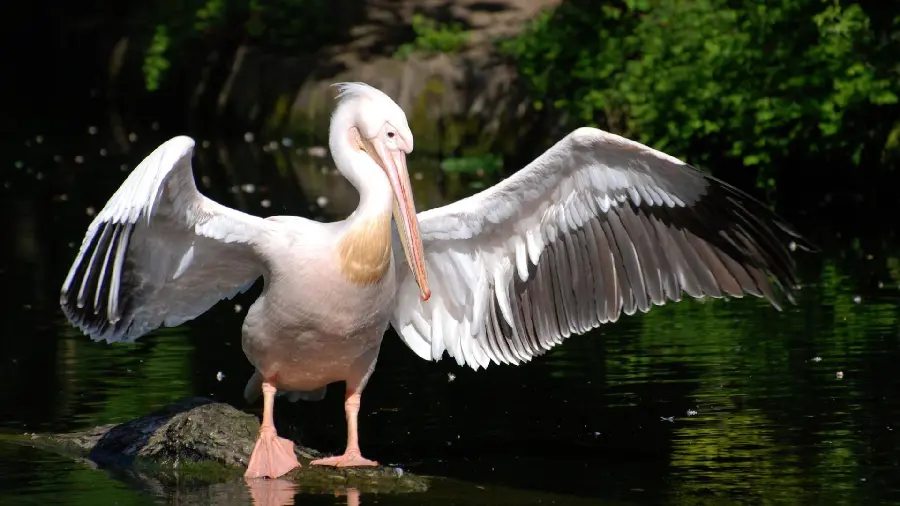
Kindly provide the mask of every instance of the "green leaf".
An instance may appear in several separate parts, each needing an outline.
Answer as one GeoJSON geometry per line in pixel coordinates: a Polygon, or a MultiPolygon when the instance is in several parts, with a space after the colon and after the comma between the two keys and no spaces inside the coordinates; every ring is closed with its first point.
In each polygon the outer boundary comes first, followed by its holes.
{"type": "Polygon", "coordinates": [[[870,101],[874,104],[883,105],[896,104],[898,101],[898,96],[890,90],[880,90],[871,95],[870,101]]]}
{"type": "Polygon", "coordinates": [[[743,158],[743,164],[747,166],[751,166],[759,164],[761,160],[760,160],[759,156],[755,155],[748,155],[743,158]]]}

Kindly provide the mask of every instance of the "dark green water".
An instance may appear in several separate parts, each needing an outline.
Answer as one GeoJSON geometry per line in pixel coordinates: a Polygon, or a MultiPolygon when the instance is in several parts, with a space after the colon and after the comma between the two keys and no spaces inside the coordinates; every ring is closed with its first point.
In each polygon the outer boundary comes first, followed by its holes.
{"type": "MultiPolygon", "coordinates": [[[[819,255],[799,255],[804,285],[797,306],[780,313],[756,299],[671,304],[574,338],[530,364],[472,372],[447,361],[434,364],[418,359],[392,333],[387,336],[378,367],[364,395],[361,422],[362,445],[368,456],[415,472],[453,478],[422,495],[390,496],[361,492],[360,504],[824,504],[872,504],[900,501],[900,256],[891,239],[892,221],[861,237],[853,236],[855,217],[836,224],[812,214],[799,225],[826,249],[819,255]]],[[[58,308],[58,290],[90,219],[89,208],[98,211],[133,166],[160,142],[182,132],[146,118],[125,121],[117,133],[117,118],[102,113],[88,121],[73,121],[5,140],[0,155],[0,194],[4,219],[0,267],[5,328],[0,364],[0,430],[7,432],[67,431],[127,420],[189,395],[205,395],[256,412],[240,396],[251,369],[240,349],[240,323],[253,295],[224,302],[188,325],[158,331],[131,345],[95,344],[68,325],[58,308]]],[[[330,161],[297,154],[298,147],[236,137],[198,145],[195,170],[201,189],[221,203],[260,215],[295,214],[334,219],[352,210],[356,197],[350,186],[330,170],[330,161]]],[[[242,482],[199,489],[184,486],[161,487],[92,468],[90,464],[0,442],[0,504],[251,504],[251,492],[242,482]]],[[[343,448],[344,426],[339,387],[320,403],[278,404],[278,427],[289,427],[303,444],[334,453],[343,448]]],[[[463,184],[440,178],[433,162],[415,159],[410,163],[420,208],[431,207],[465,193],[463,184]]],[[[303,489],[282,491],[299,504],[352,504],[345,495],[305,493],[303,489]]]]}

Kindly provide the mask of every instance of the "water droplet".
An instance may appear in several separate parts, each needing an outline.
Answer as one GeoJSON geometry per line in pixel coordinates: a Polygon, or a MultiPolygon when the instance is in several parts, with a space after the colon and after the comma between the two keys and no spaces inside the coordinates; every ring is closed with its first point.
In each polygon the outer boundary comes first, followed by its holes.
{"type": "Polygon", "coordinates": [[[263,199],[260,203],[261,207],[265,208],[269,208],[271,205],[271,201],[268,199],[263,199]]]}
{"type": "Polygon", "coordinates": [[[224,373],[222,371],[218,371],[216,375],[216,377],[217,381],[221,382],[225,377],[224,373]]]}
{"type": "Polygon", "coordinates": [[[160,127],[160,125],[158,121],[155,121],[151,123],[151,129],[155,131],[158,131],[160,127]]]}
{"type": "Polygon", "coordinates": [[[843,379],[844,375],[845,374],[841,371],[837,371],[836,374],[835,373],[837,379],[843,379]]]}
{"type": "Polygon", "coordinates": [[[80,164],[82,164],[84,161],[84,157],[80,155],[76,155],[74,159],[75,163],[80,164]]]}
{"type": "Polygon", "coordinates": [[[24,167],[24,163],[25,162],[16,160],[18,161],[14,162],[14,165],[16,169],[21,169],[24,167]]]}
{"type": "Polygon", "coordinates": [[[862,299],[860,295],[857,295],[853,297],[853,302],[857,304],[860,304],[862,299]]]}
{"type": "Polygon", "coordinates": [[[128,136],[129,141],[133,143],[137,141],[137,134],[133,132],[130,132],[128,136]]]}
{"type": "Polygon", "coordinates": [[[324,196],[319,196],[316,201],[319,207],[325,208],[324,207],[328,204],[328,198],[324,196]]]}
{"type": "Polygon", "coordinates": [[[242,307],[240,304],[236,304],[235,303],[234,308],[235,313],[239,313],[242,311],[242,307]]]}
{"type": "Polygon", "coordinates": [[[210,142],[208,140],[204,140],[201,142],[201,146],[204,148],[208,148],[210,146],[210,142]]]}
{"type": "Polygon", "coordinates": [[[307,154],[312,157],[323,158],[327,155],[327,151],[325,147],[318,146],[314,146],[307,149],[307,154]]]}
{"type": "Polygon", "coordinates": [[[246,132],[244,135],[244,140],[249,143],[253,142],[255,137],[253,133],[251,132],[246,132]]]}
{"type": "Polygon", "coordinates": [[[284,147],[290,148],[293,144],[293,140],[287,137],[283,137],[285,138],[282,138],[281,143],[284,147]]]}
{"type": "Polygon", "coordinates": [[[88,129],[88,133],[91,135],[96,135],[98,132],[98,128],[95,126],[89,126],[88,129]]]}
{"type": "Polygon", "coordinates": [[[106,148],[101,148],[99,151],[100,156],[106,156],[108,152],[106,148]]]}
{"type": "Polygon", "coordinates": [[[44,139],[42,135],[37,135],[35,138],[36,143],[41,145],[44,139]]]}
{"type": "Polygon", "coordinates": [[[256,188],[254,184],[252,184],[248,183],[241,186],[242,191],[246,193],[251,194],[255,192],[256,188]]]}
{"type": "Polygon", "coordinates": [[[89,216],[94,216],[95,212],[96,212],[94,208],[94,207],[91,206],[86,208],[86,214],[89,216]]]}

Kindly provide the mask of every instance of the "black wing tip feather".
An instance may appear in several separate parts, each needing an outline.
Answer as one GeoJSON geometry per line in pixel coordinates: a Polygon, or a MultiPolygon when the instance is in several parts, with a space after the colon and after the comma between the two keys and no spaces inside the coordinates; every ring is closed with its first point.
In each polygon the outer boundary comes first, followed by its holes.
{"type": "Polygon", "coordinates": [[[813,253],[818,253],[822,251],[821,248],[799,233],[796,229],[780,216],[761,201],[747,192],[729,183],[695,167],[688,166],[702,174],[704,178],[714,185],[724,189],[743,200],[752,203],[767,214],[773,224],[779,228],[790,240],[795,245],[790,249],[794,248],[813,253]]]}
{"type": "Polygon", "coordinates": [[[69,322],[92,340],[110,343],[115,342],[129,342],[135,339],[128,336],[131,325],[124,318],[112,323],[107,317],[105,312],[94,312],[91,308],[83,306],[79,308],[75,300],[75,296],[65,291],[61,291],[61,309],[69,322]]]}
{"type": "MultiPolygon", "coordinates": [[[[681,162],[681,172],[657,173],[666,183],[667,188],[685,201],[685,206],[673,207],[631,202],[631,206],[615,208],[625,224],[625,233],[611,234],[633,239],[643,228],[675,254],[674,260],[687,277],[680,284],[685,293],[693,297],[703,296],[734,295],[736,287],[743,293],[765,298],[780,311],[784,303],[797,304],[793,294],[799,287],[796,261],[792,255],[794,251],[819,252],[819,248],[800,234],[774,211],[748,193],[708,173],[681,162]],[[641,227],[641,220],[635,221],[629,213],[648,217],[641,227]]],[[[633,243],[646,258],[660,244],[650,245],[633,243]]],[[[661,267],[667,266],[668,251],[656,253],[661,267]]],[[[670,292],[666,292],[666,299],[674,300],[670,292]]],[[[641,298],[640,310],[644,306],[641,298]]]]}
{"type": "Polygon", "coordinates": [[[792,250],[800,250],[809,253],[821,253],[822,249],[810,240],[800,234],[788,224],[779,218],[775,223],[784,233],[791,238],[789,246],[792,250]]]}
{"type": "Polygon", "coordinates": [[[116,264],[116,254],[120,248],[126,249],[133,229],[131,224],[103,221],[84,246],[84,252],[72,267],[71,281],[62,287],[60,294],[60,307],[71,324],[95,341],[116,342],[134,342],[132,312],[135,289],[127,260],[120,260],[120,272],[116,273],[116,269],[110,263],[116,264]],[[119,298],[115,300],[116,308],[110,308],[110,293],[117,282],[119,298]]]}
{"type": "Polygon", "coordinates": [[[772,285],[777,288],[776,292],[763,295],[778,311],[785,309],[777,296],[793,305],[797,304],[794,295],[800,288],[796,261],[792,254],[797,250],[813,253],[821,252],[820,248],[804,237],[774,211],[762,202],[748,193],[726,182],[703,172],[705,178],[710,182],[709,191],[703,200],[708,200],[709,207],[703,215],[706,220],[719,215],[719,225],[736,233],[744,232],[746,239],[752,242],[760,254],[748,260],[758,263],[760,268],[765,270],[772,285]]]}

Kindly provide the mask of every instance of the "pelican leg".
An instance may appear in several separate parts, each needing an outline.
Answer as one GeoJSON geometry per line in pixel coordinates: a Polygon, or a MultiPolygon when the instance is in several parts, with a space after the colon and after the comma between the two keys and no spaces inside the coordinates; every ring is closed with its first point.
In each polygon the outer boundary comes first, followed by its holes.
{"type": "Polygon", "coordinates": [[[345,451],[343,455],[314,460],[310,464],[340,467],[348,467],[379,466],[378,462],[366,459],[362,456],[358,439],[358,414],[360,405],[361,389],[354,388],[348,383],[344,406],[345,410],[347,425],[347,443],[345,451]]]}
{"type": "Polygon", "coordinates": [[[294,452],[294,443],[287,439],[278,437],[273,420],[273,414],[276,386],[263,380],[262,387],[264,405],[263,412],[263,417],[258,439],[251,455],[247,469],[244,476],[248,478],[261,478],[265,477],[274,478],[280,477],[300,465],[294,452]]]}

